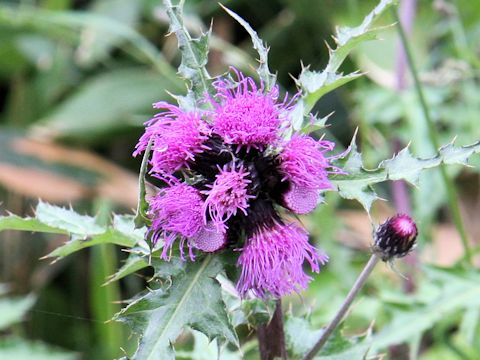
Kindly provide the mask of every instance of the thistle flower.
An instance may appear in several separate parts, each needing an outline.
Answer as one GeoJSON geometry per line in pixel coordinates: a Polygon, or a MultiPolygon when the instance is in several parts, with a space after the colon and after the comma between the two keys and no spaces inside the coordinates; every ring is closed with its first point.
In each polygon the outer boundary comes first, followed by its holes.
{"type": "Polygon", "coordinates": [[[215,182],[211,185],[206,186],[210,189],[204,192],[207,196],[204,206],[204,215],[206,219],[208,214],[215,225],[220,229],[224,226],[226,222],[240,210],[247,216],[246,209],[249,207],[248,200],[255,196],[248,195],[248,185],[252,182],[248,178],[249,174],[242,165],[237,166],[234,162],[226,165],[222,168],[218,168],[219,172],[216,176],[215,182]]]}
{"type": "MultiPolygon", "coordinates": [[[[170,257],[171,249],[174,242],[179,236],[180,240],[180,253],[183,260],[184,256],[183,250],[185,241],[189,238],[198,236],[204,227],[203,218],[203,207],[204,203],[199,191],[188,185],[182,183],[178,183],[167,188],[152,198],[149,203],[149,211],[152,218],[152,224],[150,228],[151,238],[154,246],[162,236],[164,243],[161,257],[167,261],[170,257]]],[[[194,259],[191,241],[187,241],[190,259],[194,259]]]]}
{"type": "Polygon", "coordinates": [[[249,238],[237,262],[243,267],[237,287],[243,297],[250,291],[258,297],[265,298],[268,294],[278,297],[296,291],[304,290],[311,279],[303,270],[303,263],[307,260],[313,272],[319,272],[320,266],[326,263],[329,258],[324,254],[320,254],[313,246],[308,243],[308,234],[304,229],[292,223],[288,224],[275,223],[272,227],[260,228],[249,238]]]}
{"type": "Polygon", "coordinates": [[[296,224],[284,222],[277,208],[282,207],[297,214],[304,214],[313,210],[319,202],[322,191],[331,188],[328,176],[333,169],[326,153],[333,149],[334,143],[315,140],[309,136],[294,134],[289,141],[282,141],[282,132],[286,127],[291,101],[280,101],[277,86],[267,92],[262,83],[258,88],[253,79],[236,72],[237,80],[221,79],[214,83],[218,94],[206,100],[213,104],[213,109],[200,113],[184,112],[176,106],[160,103],[158,107],[167,110],[149,122],[135,153],[144,151],[149,141],[154,139],[153,154],[150,164],[153,175],[165,181],[169,185],[149,201],[149,214],[152,220],[149,235],[154,243],[163,238],[162,258],[168,260],[173,251],[174,240],[179,239],[180,257],[184,258],[184,248],[188,248],[190,259],[194,260],[194,249],[204,252],[213,252],[228,248],[239,252],[238,265],[242,270],[237,286],[243,298],[251,294],[262,298],[278,297],[304,289],[312,278],[304,272],[303,266],[306,261],[313,272],[318,272],[328,257],[309,244],[307,231],[296,224]]]}
{"type": "Polygon", "coordinates": [[[404,214],[398,214],[388,219],[378,227],[374,235],[374,240],[373,251],[384,261],[390,261],[396,258],[400,258],[405,256],[415,247],[416,243],[415,241],[418,233],[417,227],[412,218],[404,214]]]}
{"type": "Polygon", "coordinates": [[[161,174],[171,174],[183,167],[188,167],[188,162],[194,160],[196,154],[205,150],[203,143],[206,139],[209,131],[206,123],[201,120],[199,113],[193,112],[184,112],[179,108],[165,102],[159,102],[154,104],[155,108],[168,110],[155,115],[155,117],[146,123],[146,129],[136,146],[134,156],[144,152],[149,142],[153,139],[151,166],[151,172],[161,174]]]}
{"type": "Polygon", "coordinates": [[[316,189],[309,188],[296,185],[297,184],[292,183],[289,189],[283,196],[283,205],[294,213],[297,214],[306,214],[314,210],[317,206],[319,202],[320,198],[320,191],[316,189]]]}
{"type": "Polygon", "coordinates": [[[327,141],[315,141],[312,137],[305,135],[294,135],[285,145],[279,156],[281,163],[280,167],[283,175],[283,180],[288,179],[299,187],[311,189],[323,190],[330,189],[332,186],[328,179],[328,173],[327,169],[331,167],[328,159],[325,155],[325,152],[330,151],[334,148],[334,143],[327,141]]]}
{"type": "Polygon", "coordinates": [[[277,86],[266,92],[263,83],[258,88],[252,78],[246,77],[236,71],[237,81],[229,79],[221,79],[213,83],[216,90],[215,100],[210,99],[215,109],[213,116],[213,131],[224,139],[227,144],[243,145],[256,148],[262,148],[276,143],[279,138],[279,129],[285,115],[290,110],[287,101],[279,101],[279,91],[277,86]]]}

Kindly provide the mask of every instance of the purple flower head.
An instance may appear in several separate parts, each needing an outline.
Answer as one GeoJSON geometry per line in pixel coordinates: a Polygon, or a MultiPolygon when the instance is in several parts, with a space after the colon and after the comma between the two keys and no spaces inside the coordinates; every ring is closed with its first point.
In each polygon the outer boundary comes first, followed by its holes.
{"type": "Polygon", "coordinates": [[[378,227],[374,235],[374,239],[373,252],[377,254],[383,261],[390,261],[396,258],[400,258],[405,256],[416,246],[416,239],[418,232],[416,224],[411,217],[405,214],[398,214],[388,219],[378,227]]]}
{"type": "Polygon", "coordinates": [[[311,189],[323,190],[333,188],[328,178],[329,171],[328,170],[331,166],[327,157],[325,157],[325,152],[333,150],[334,144],[328,141],[317,141],[306,135],[294,135],[285,145],[279,156],[281,164],[280,166],[284,180],[289,180],[299,187],[311,189]]]}
{"type": "Polygon", "coordinates": [[[245,76],[234,69],[237,76],[237,82],[230,79],[221,79],[215,82],[214,86],[217,92],[215,98],[218,102],[210,99],[215,109],[213,113],[213,131],[224,139],[225,143],[255,148],[263,148],[268,145],[275,144],[279,138],[279,131],[286,114],[290,109],[286,99],[279,102],[279,91],[276,85],[270,91],[265,91],[263,83],[258,87],[253,79],[245,76]]]}
{"type": "Polygon", "coordinates": [[[283,205],[291,211],[296,214],[306,214],[314,210],[317,206],[320,200],[320,191],[316,189],[297,185],[292,183],[289,189],[283,196],[283,205]]]}
{"type": "Polygon", "coordinates": [[[331,165],[327,152],[333,149],[334,144],[327,141],[318,141],[306,135],[294,134],[289,141],[282,140],[282,132],[290,125],[288,121],[294,99],[280,99],[277,85],[268,91],[262,82],[258,86],[252,79],[233,69],[236,77],[220,79],[214,83],[216,94],[203,100],[212,104],[212,109],[187,112],[164,102],[157,103],[154,107],[164,110],[147,122],[145,132],[138,142],[134,155],[144,152],[149,143],[153,143],[149,174],[166,182],[166,187],[148,201],[151,224],[148,235],[154,245],[163,239],[162,259],[170,260],[174,243],[177,239],[181,258],[185,260],[185,251],[192,261],[199,252],[209,253],[237,249],[240,253],[237,264],[241,272],[237,286],[242,297],[252,294],[261,298],[278,297],[304,289],[312,278],[303,271],[304,262],[308,263],[312,271],[318,272],[328,258],[309,244],[307,231],[295,224],[283,222],[278,207],[297,214],[306,214],[315,209],[321,199],[321,191],[332,188],[328,178],[329,174],[341,171],[331,165]]]}
{"type": "Polygon", "coordinates": [[[150,140],[153,139],[151,166],[151,172],[163,174],[161,173],[171,174],[184,167],[188,167],[188,162],[194,160],[195,155],[205,150],[205,146],[203,144],[207,137],[209,131],[206,123],[202,121],[199,114],[195,112],[184,112],[179,108],[165,102],[159,102],[154,104],[155,108],[168,110],[164,112],[156,114],[154,118],[147,122],[145,132],[140,139],[134,152],[134,156],[144,152],[150,140]]]}
{"type": "Polygon", "coordinates": [[[220,168],[215,180],[212,185],[206,185],[210,189],[203,192],[207,195],[204,206],[204,215],[206,220],[207,213],[218,228],[223,228],[225,224],[232,216],[236,215],[238,210],[242,211],[247,216],[246,210],[249,206],[248,200],[254,197],[248,194],[248,185],[252,182],[248,178],[249,173],[244,169],[243,165],[238,165],[234,163],[230,163],[220,168]]]}
{"type": "Polygon", "coordinates": [[[257,230],[248,240],[239,258],[238,263],[242,268],[237,288],[243,298],[250,290],[256,297],[265,298],[271,295],[276,298],[305,289],[312,278],[306,274],[303,269],[304,261],[308,262],[312,271],[319,272],[321,265],[325,264],[328,258],[325,254],[318,253],[314,247],[308,243],[308,234],[304,229],[293,223],[287,225],[276,223],[272,226],[257,230]]]}
{"type": "Polygon", "coordinates": [[[221,229],[219,229],[212,222],[208,222],[199,232],[190,239],[192,244],[198,249],[204,252],[214,252],[224,247],[227,241],[225,232],[221,229]]]}
{"type": "MultiPolygon", "coordinates": [[[[152,224],[150,228],[151,238],[153,245],[157,243],[160,237],[163,237],[164,243],[161,258],[168,260],[170,257],[171,249],[174,242],[177,238],[180,238],[180,251],[182,259],[184,258],[183,251],[184,244],[186,239],[196,236],[204,228],[203,217],[203,200],[198,190],[184,183],[179,183],[166,188],[149,200],[149,212],[152,218],[152,224]]],[[[191,250],[191,243],[187,241],[190,257],[193,261],[194,256],[191,250]]]]}

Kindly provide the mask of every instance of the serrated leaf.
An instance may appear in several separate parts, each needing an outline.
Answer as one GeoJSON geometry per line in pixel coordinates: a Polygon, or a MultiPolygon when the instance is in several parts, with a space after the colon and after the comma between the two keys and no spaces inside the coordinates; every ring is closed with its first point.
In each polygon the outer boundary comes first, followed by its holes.
{"type": "Polygon", "coordinates": [[[347,199],[354,199],[359,201],[368,212],[372,203],[378,198],[375,193],[372,186],[378,183],[390,180],[406,180],[413,184],[417,183],[420,173],[424,170],[447,164],[458,164],[465,165],[467,160],[472,154],[480,152],[480,141],[468,146],[456,146],[452,143],[440,148],[437,155],[433,157],[424,159],[414,157],[410,152],[408,147],[399,152],[397,155],[380,163],[377,168],[370,170],[364,167],[361,159],[361,155],[357,150],[354,138],[347,151],[335,160],[334,164],[344,171],[346,174],[336,174],[332,176],[331,180],[341,196],[347,199]]]}
{"type": "Polygon", "coordinates": [[[76,354],[60,350],[39,342],[28,342],[22,339],[14,337],[11,337],[0,339],[0,359],[29,360],[71,360],[80,358],[76,354]]]}
{"type": "Polygon", "coordinates": [[[109,284],[112,282],[117,281],[137,271],[145,268],[149,266],[149,264],[147,260],[144,256],[140,256],[136,254],[130,254],[130,255],[120,269],[108,278],[108,280],[105,285],[109,284]]]}
{"type": "Polygon", "coordinates": [[[181,63],[179,67],[179,72],[182,77],[190,82],[190,87],[197,101],[204,99],[206,94],[212,93],[213,89],[211,85],[210,75],[206,69],[206,65],[208,60],[208,44],[210,31],[195,39],[191,37],[183,22],[183,0],[174,6],[170,0],[163,0],[170,22],[170,32],[175,33],[178,41],[178,46],[180,50],[182,57],[181,63]]]}
{"type": "Polygon", "coordinates": [[[0,298],[0,330],[4,330],[14,324],[22,321],[23,318],[27,311],[31,309],[34,304],[36,300],[35,296],[31,295],[25,297],[5,298],[0,298]]]}
{"type": "Polygon", "coordinates": [[[49,226],[41,222],[37,219],[28,217],[26,218],[22,218],[13,214],[6,216],[0,216],[0,232],[6,230],[28,231],[35,232],[53,233],[62,234],[68,233],[65,230],[49,226]]]}
{"type": "Polygon", "coordinates": [[[303,99],[305,103],[306,109],[311,110],[319,99],[324,95],[349,82],[360,77],[362,74],[356,72],[346,75],[324,71],[321,72],[311,71],[306,68],[303,69],[297,82],[304,92],[303,99]]]}
{"type": "Polygon", "coordinates": [[[352,28],[348,27],[339,27],[334,38],[337,47],[333,50],[329,49],[329,60],[323,71],[319,72],[309,70],[307,66],[302,72],[296,84],[302,89],[302,95],[304,115],[308,114],[319,99],[327,93],[361,76],[357,71],[346,75],[337,72],[343,62],[348,55],[356,46],[362,42],[375,39],[376,34],[381,28],[372,28],[373,23],[391,6],[397,2],[394,0],[381,0],[377,6],[365,17],[361,25],[352,28]]]}
{"type": "Polygon", "coordinates": [[[182,263],[176,262],[172,264],[163,262],[162,274],[173,275],[171,279],[171,286],[151,291],[146,295],[134,301],[118,314],[115,319],[131,324],[134,331],[141,334],[139,346],[133,358],[145,360],[160,359],[174,359],[175,356],[172,345],[184,328],[188,326],[203,333],[211,340],[216,338],[225,339],[237,345],[238,340],[234,330],[229,321],[222,298],[220,285],[215,278],[222,269],[222,265],[218,257],[207,256],[204,260],[191,263],[182,263]]]}
{"type": "Polygon", "coordinates": [[[244,19],[234,12],[221,4],[219,5],[233,18],[247,31],[251,38],[253,45],[254,49],[258,51],[259,57],[259,66],[257,70],[258,75],[265,85],[267,90],[271,89],[275,85],[276,79],[276,75],[272,74],[269,69],[268,64],[268,53],[269,49],[265,45],[259,37],[257,33],[244,19]]]}
{"type": "Polygon", "coordinates": [[[368,40],[372,40],[376,38],[376,33],[383,28],[372,28],[373,23],[391,6],[397,3],[397,0],[381,0],[375,8],[367,15],[359,26],[355,27],[338,27],[334,37],[337,47],[333,50],[330,51],[330,58],[325,70],[328,72],[336,72],[350,52],[360,43],[368,40]]]}
{"type": "Polygon", "coordinates": [[[81,237],[86,237],[99,234],[105,232],[105,227],[98,225],[95,218],[93,217],[77,214],[74,210],[56,206],[40,201],[36,208],[36,218],[42,223],[55,228],[61,229],[69,233],[75,234],[81,237]]]}
{"type": "Polygon", "coordinates": [[[70,240],[50,253],[45,257],[52,257],[59,258],[64,257],[82,249],[95,245],[109,243],[131,248],[143,240],[146,229],[135,229],[134,222],[134,217],[129,215],[114,215],[113,224],[109,226],[102,226],[97,223],[96,217],[78,214],[73,209],[69,209],[48,204],[40,201],[36,209],[36,217],[21,218],[15,215],[0,217],[0,231],[9,230],[31,231],[36,232],[55,233],[69,235],[70,240]]]}

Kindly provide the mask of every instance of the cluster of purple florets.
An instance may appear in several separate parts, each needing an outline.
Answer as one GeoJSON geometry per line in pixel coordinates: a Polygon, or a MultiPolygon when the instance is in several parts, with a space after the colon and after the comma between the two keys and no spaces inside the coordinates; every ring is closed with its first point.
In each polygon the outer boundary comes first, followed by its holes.
{"type": "Polygon", "coordinates": [[[134,155],[144,152],[151,141],[152,145],[151,167],[150,174],[164,181],[165,187],[149,200],[149,213],[151,224],[148,234],[154,244],[163,243],[161,257],[166,260],[171,258],[174,242],[178,240],[180,255],[185,260],[185,250],[192,261],[195,257],[195,249],[205,252],[213,252],[228,248],[239,252],[238,265],[242,269],[237,288],[244,298],[250,292],[259,297],[279,297],[305,288],[311,279],[303,270],[304,262],[308,263],[312,271],[318,272],[328,257],[308,243],[308,232],[296,222],[281,218],[280,212],[304,214],[314,211],[321,198],[321,192],[332,187],[327,176],[334,170],[326,154],[335,147],[332,142],[317,140],[305,134],[295,134],[286,140],[281,134],[288,126],[292,103],[286,97],[281,100],[277,86],[269,90],[257,85],[254,80],[235,71],[236,79],[222,78],[214,83],[216,94],[206,99],[209,109],[185,112],[176,106],[163,102],[156,103],[154,107],[163,111],[147,122],[145,132],[137,145],[134,155]]]}

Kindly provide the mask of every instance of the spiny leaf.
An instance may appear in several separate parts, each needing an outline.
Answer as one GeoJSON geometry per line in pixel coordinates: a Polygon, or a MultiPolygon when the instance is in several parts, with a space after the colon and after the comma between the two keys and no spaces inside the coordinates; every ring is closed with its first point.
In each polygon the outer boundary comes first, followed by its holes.
{"type": "Polygon", "coordinates": [[[70,240],[50,253],[45,257],[50,257],[59,258],[64,257],[84,248],[99,244],[108,243],[116,244],[122,246],[131,247],[143,240],[146,229],[135,229],[133,216],[127,215],[114,215],[113,220],[113,224],[109,226],[98,225],[96,217],[78,214],[74,210],[51,205],[40,201],[36,209],[36,214],[34,218],[29,217],[23,218],[13,215],[4,216],[0,217],[0,231],[9,230],[14,230],[38,232],[64,234],[69,236],[70,240]]]}
{"type": "Polygon", "coordinates": [[[206,69],[206,65],[208,60],[208,44],[210,32],[203,34],[198,38],[192,39],[183,22],[183,1],[179,1],[178,5],[173,5],[170,0],[164,0],[164,4],[166,8],[167,14],[170,20],[170,31],[176,34],[178,44],[182,57],[181,63],[179,67],[179,72],[184,79],[188,80],[196,100],[200,100],[204,99],[205,95],[212,92],[210,77],[206,69]]]}
{"type": "Polygon", "coordinates": [[[349,82],[363,75],[357,72],[346,75],[326,71],[318,72],[308,70],[308,68],[304,68],[301,73],[299,78],[296,82],[302,89],[304,93],[303,100],[305,103],[306,110],[310,111],[318,100],[324,95],[349,82]]]}
{"type": "Polygon", "coordinates": [[[253,45],[254,49],[258,51],[259,57],[259,66],[257,70],[258,74],[260,78],[264,83],[267,90],[271,89],[274,85],[276,81],[276,75],[272,74],[269,69],[268,64],[268,53],[269,49],[265,45],[259,37],[257,33],[244,19],[234,12],[221,4],[219,5],[233,18],[248,32],[252,40],[253,45]]]}
{"type": "Polygon", "coordinates": [[[356,149],[355,136],[345,154],[335,160],[335,165],[342,169],[346,174],[337,174],[332,177],[332,182],[339,192],[341,196],[347,199],[357,199],[368,212],[372,203],[378,198],[372,187],[375,184],[389,180],[405,180],[416,186],[420,175],[423,170],[440,166],[443,164],[458,164],[465,165],[468,159],[472,154],[480,152],[480,141],[468,146],[455,146],[452,142],[440,148],[437,155],[433,157],[424,159],[414,157],[407,146],[394,157],[380,163],[376,169],[369,170],[364,167],[362,162],[361,155],[356,149]]]}
{"type": "MultiPolygon", "coordinates": [[[[329,60],[324,70],[320,72],[312,71],[307,67],[303,68],[297,84],[302,90],[301,104],[300,102],[295,106],[300,106],[304,116],[309,113],[320,98],[327,93],[361,76],[357,71],[346,75],[337,72],[342,63],[351,51],[360,43],[368,40],[372,40],[376,38],[376,33],[382,28],[372,28],[373,23],[384,13],[386,9],[397,2],[394,0],[381,0],[377,6],[365,17],[361,25],[353,28],[347,27],[338,28],[334,37],[336,45],[335,50],[329,49],[329,60]]],[[[301,116],[300,111],[297,111],[297,118],[291,120],[297,124],[303,124],[304,120],[301,116]]]]}
{"type": "Polygon", "coordinates": [[[96,223],[96,218],[79,214],[72,210],[74,209],[69,209],[48,204],[40,201],[36,208],[36,218],[42,223],[55,228],[61,229],[69,233],[77,235],[85,238],[89,236],[101,234],[105,231],[104,227],[96,223]]]}
{"type": "Polygon", "coordinates": [[[109,284],[112,282],[117,281],[137,271],[149,266],[146,256],[140,256],[136,254],[131,254],[119,270],[114,273],[116,274],[111,275],[105,285],[109,284]]]}
{"type": "Polygon", "coordinates": [[[133,330],[141,335],[139,346],[133,358],[145,360],[160,359],[174,359],[175,356],[172,345],[184,328],[188,326],[203,333],[211,340],[215,338],[225,339],[235,344],[239,344],[234,330],[229,321],[222,298],[220,284],[214,279],[222,270],[222,264],[217,257],[207,256],[204,260],[191,263],[173,262],[162,262],[159,269],[163,276],[171,280],[171,286],[151,291],[146,295],[134,301],[118,314],[114,319],[131,324],[133,330]]]}
{"type": "Polygon", "coordinates": [[[373,23],[391,6],[396,4],[398,0],[381,0],[377,6],[367,15],[359,26],[355,27],[338,27],[334,39],[337,46],[334,50],[330,50],[330,56],[329,61],[325,69],[326,72],[336,72],[350,52],[360,43],[369,40],[376,39],[377,32],[383,28],[372,28],[373,23]]]}

